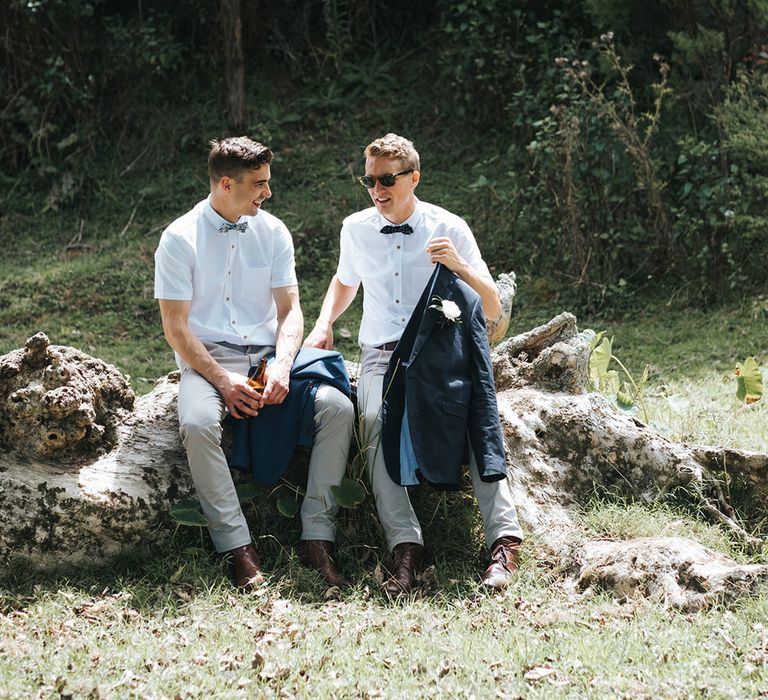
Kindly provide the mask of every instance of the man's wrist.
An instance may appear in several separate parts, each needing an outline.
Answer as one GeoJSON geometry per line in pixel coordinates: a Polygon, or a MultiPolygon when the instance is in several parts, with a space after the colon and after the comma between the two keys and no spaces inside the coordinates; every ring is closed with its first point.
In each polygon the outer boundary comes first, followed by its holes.
{"type": "Polygon", "coordinates": [[[215,388],[221,393],[226,386],[230,379],[230,375],[228,371],[218,367],[216,372],[209,379],[215,388]]]}
{"type": "Polygon", "coordinates": [[[276,364],[285,364],[290,367],[293,363],[297,352],[293,352],[286,354],[281,354],[280,356],[276,356],[274,362],[276,364]]]}

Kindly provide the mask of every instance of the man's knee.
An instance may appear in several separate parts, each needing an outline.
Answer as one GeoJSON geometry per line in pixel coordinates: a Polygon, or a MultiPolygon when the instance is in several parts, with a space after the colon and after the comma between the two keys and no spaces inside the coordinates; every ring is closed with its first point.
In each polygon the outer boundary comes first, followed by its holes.
{"type": "Polygon", "coordinates": [[[201,442],[207,442],[215,444],[220,444],[222,431],[221,424],[219,421],[206,416],[193,416],[180,421],[179,433],[182,441],[185,447],[191,444],[201,442]]]}
{"type": "Polygon", "coordinates": [[[351,422],[354,417],[354,408],[350,399],[342,392],[334,387],[327,386],[319,388],[315,398],[315,415],[318,416],[322,414],[334,417],[351,422]]]}

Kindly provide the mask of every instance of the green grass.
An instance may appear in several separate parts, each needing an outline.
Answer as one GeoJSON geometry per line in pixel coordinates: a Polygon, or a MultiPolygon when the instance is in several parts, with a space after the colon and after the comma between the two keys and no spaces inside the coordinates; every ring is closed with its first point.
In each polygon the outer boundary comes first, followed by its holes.
{"type": "Polygon", "coordinates": [[[738,305],[707,310],[667,308],[662,315],[651,309],[619,319],[589,318],[579,326],[602,330],[614,338],[614,355],[619,358],[637,381],[645,366],[649,365],[650,379],[645,392],[650,421],[657,430],[672,440],[703,444],[723,445],[753,451],[768,451],[768,417],[765,399],[746,407],[736,396],[735,366],[752,355],[763,369],[764,381],[768,386],[768,324],[762,314],[751,311],[752,305],[745,301],[738,305]]]}
{"type": "MultiPolygon", "coordinates": [[[[275,494],[262,493],[247,513],[270,579],[258,595],[240,596],[230,586],[226,567],[211,555],[206,534],[182,529],[166,548],[149,550],[104,565],[65,570],[36,569],[19,560],[0,568],[0,698],[53,697],[308,697],[745,698],[768,694],[767,590],[730,606],[693,614],[670,613],[651,600],[620,605],[604,596],[581,597],[543,556],[535,541],[526,542],[520,575],[505,595],[487,595],[477,584],[484,562],[481,524],[470,495],[422,493],[415,497],[436,579],[406,601],[389,602],[380,595],[377,573],[387,557],[371,500],[339,519],[339,563],[358,583],[340,600],[324,600],[325,588],[315,575],[301,568],[290,550],[298,534],[298,521],[281,519],[274,508],[275,494]]],[[[173,357],[163,338],[152,288],[153,253],[163,227],[205,195],[202,139],[194,139],[167,160],[161,148],[122,178],[119,165],[93,175],[94,193],[67,210],[39,212],[44,195],[16,189],[14,205],[0,215],[0,353],[20,347],[28,336],[44,330],[54,343],[72,345],[112,363],[129,376],[138,394],[151,390],[155,378],[173,369],[173,357]]],[[[648,299],[622,314],[579,315],[579,327],[605,331],[615,338],[614,351],[637,378],[647,363],[653,367],[647,393],[653,425],[672,439],[768,450],[768,426],[764,401],[743,412],[735,396],[734,365],[753,354],[764,367],[768,359],[768,323],[764,296],[708,310],[682,308],[671,293],[664,299],[648,299]]],[[[369,203],[351,177],[359,163],[338,155],[357,152],[371,135],[371,127],[349,124],[341,142],[299,134],[281,134],[274,171],[275,197],[270,207],[293,231],[307,331],[314,322],[336,261],[339,223],[345,214],[369,203]]],[[[668,503],[649,506],[597,499],[585,506],[581,525],[596,536],[627,537],[661,534],[692,537],[743,562],[750,560],[721,528],[699,519],[683,504],[668,503]]],[[[520,289],[509,334],[525,331],[574,306],[567,289],[556,288],[545,271],[518,270],[520,289]]],[[[476,218],[481,247],[505,247],[484,225],[484,212],[473,210],[471,193],[455,190],[464,166],[445,157],[419,190],[423,198],[476,218]]],[[[360,298],[335,327],[338,347],[355,360],[360,298]]],[[[489,261],[497,273],[508,270],[512,257],[489,261]]]]}
{"type": "MultiPolygon", "coordinates": [[[[392,604],[378,596],[373,571],[341,600],[324,601],[322,588],[291,559],[287,559],[258,593],[243,597],[232,592],[222,566],[197,547],[177,541],[170,551],[151,559],[122,561],[111,569],[40,578],[18,566],[4,575],[5,585],[0,593],[0,696],[5,697],[215,697],[459,697],[636,697],[661,698],[700,697],[735,698],[756,697],[767,689],[765,618],[768,613],[768,597],[759,595],[727,610],[716,608],[696,614],[675,613],[646,600],[620,605],[603,595],[583,599],[535,558],[535,543],[528,546],[521,575],[504,595],[487,596],[474,585],[440,575],[437,589],[392,604]]],[[[460,576],[466,572],[460,566],[451,573],[460,576]]]]}

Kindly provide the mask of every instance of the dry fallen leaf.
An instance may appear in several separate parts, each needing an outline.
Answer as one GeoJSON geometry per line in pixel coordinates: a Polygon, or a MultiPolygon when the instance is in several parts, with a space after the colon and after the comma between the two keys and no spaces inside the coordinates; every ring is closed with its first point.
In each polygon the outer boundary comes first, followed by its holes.
{"type": "Polygon", "coordinates": [[[557,672],[554,669],[547,666],[532,666],[524,675],[524,679],[530,682],[537,682],[557,672]]]}
{"type": "Polygon", "coordinates": [[[339,586],[330,586],[325,592],[323,597],[325,602],[341,599],[341,590],[339,586]]]}
{"type": "Polygon", "coordinates": [[[265,660],[263,654],[259,650],[255,650],[253,654],[251,661],[251,668],[257,670],[263,668],[265,660]]]}
{"type": "Polygon", "coordinates": [[[432,589],[437,586],[437,578],[435,565],[430,565],[429,567],[425,568],[418,578],[418,579],[425,588],[432,589]]]}
{"type": "Polygon", "coordinates": [[[229,653],[223,653],[219,659],[219,666],[220,670],[225,671],[230,671],[239,669],[242,665],[242,661],[238,658],[229,653]]]}

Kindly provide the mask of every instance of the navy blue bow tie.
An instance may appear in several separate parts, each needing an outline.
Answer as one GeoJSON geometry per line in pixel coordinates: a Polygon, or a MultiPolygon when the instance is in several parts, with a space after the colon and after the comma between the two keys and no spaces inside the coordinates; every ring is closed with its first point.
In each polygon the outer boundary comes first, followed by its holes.
{"type": "Polygon", "coordinates": [[[224,223],[218,228],[218,232],[223,234],[228,232],[232,230],[236,230],[241,233],[247,229],[247,222],[242,222],[240,223],[224,223]]]}
{"type": "Polygon", "coordinates": [[[403,224],[399,225],[386,225],[379,230],[383,234],[402,233],[406,235],[409,235],[413,233],[412,227],[408,224],[403,224]]]}

